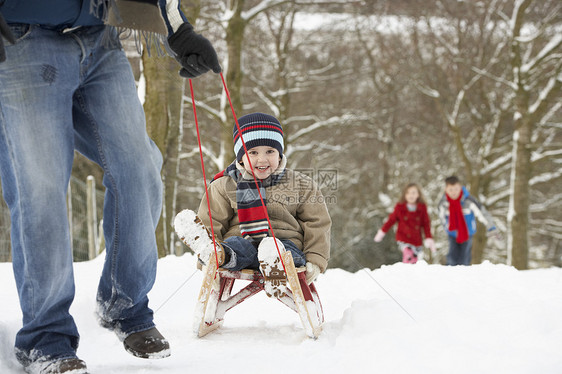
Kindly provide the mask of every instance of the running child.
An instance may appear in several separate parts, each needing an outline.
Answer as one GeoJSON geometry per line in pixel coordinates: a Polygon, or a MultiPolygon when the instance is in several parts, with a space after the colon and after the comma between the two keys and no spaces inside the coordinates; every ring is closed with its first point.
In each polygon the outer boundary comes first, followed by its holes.
{"type": "Polygon", "coordinates": [[[416,263],[423,249],[422,231],[425,236],[425,246],[429,248],[434,254],[436,250],[435,243],[431,234],[431,230],[430,219],[427,210],[426,204],[421,191],[418,185],[414,183],[410,183],[404,189],[399,202],[395,205],[394,209],[374,238],[374,242],[380,242],[393,225],[398,221],[398,227],[396,231],[396,239],[403,256],[403,263],[416,263]]]}

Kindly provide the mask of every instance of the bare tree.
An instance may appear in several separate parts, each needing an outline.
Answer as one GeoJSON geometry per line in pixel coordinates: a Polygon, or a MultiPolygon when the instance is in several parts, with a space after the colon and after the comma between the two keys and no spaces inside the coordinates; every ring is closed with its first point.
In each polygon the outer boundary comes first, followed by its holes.
{"type": "Polygon", "coordinates": [[[559,180],[562,175],[562,168],[551,170],[542,175],[533,175],[533,160],[560,155],[560,150],[539,145],[545,139],[538,134],[561,106],[560,93],[562,82],[562,34],[551,23],[558,20],[561,7],[560,2],[550,1],[542,2],[530,0],[518,0],[509,21],[510,41],[510,67],[513,75],[507,86],[513,91],[514,113],[513,151],[512,151],[508,221],[508,263],[519,269],[528,269],[529,242],[528,237],[529,222],[530,190],[532,183],[559,180]],[[525,22],[533,7],[542,17],[534,20],[532,25],[525,22]]]}

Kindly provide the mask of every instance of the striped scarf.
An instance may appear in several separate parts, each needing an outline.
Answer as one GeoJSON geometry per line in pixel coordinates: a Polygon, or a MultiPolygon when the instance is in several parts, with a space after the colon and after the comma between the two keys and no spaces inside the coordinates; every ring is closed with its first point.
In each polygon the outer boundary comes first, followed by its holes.
{"type": "Polygon", "coordinates": [[[258,179],[259,193],[252,174],[245,170],[242,165],[235,161],[228,166],[225,170],[215,175],[211,183],[218,178],[225,176],[229,176],[237,182],[236,198],[237,202],[237,210],[239,221],[241,234],[243,238],[259,243],[261,240],[269,235],[269,229],[266,212],[260,200],[260,191],[266,208],[267,202],[265,191],[266,188],[278,184],[285,174],[286,158],[284,155],[279,166],[268,178],[261,180],[258,179]]]}
{"type": "MultiPolygon", "coordinates": [[[[90,13],[101,19],[106,25],[116,29],[119,34],[124,38],[133,35],[138,52],[141,53],[141,43],[144,39],[144,47],[150,56],[151,50],[155,50],[159,56],[167,54],[174,55],[167,48],[166,38],[168,34],[168,30],[159,6],[159,0],[90,0],[90,13]]],[[[116,46],[114,42],[109,35],[111,34],[111,28],[107,28],[103,41],[108,46],[116,46]]]]}
{"type": "Polygon", "coordinates": [[[163,35],[167,35],[167,28],[161,13],[158,0],[90,0],[90,12],[95,15],[100,17],[106,24],[123,29],[135,30],[142,33],[153,33],[163,35]]]}

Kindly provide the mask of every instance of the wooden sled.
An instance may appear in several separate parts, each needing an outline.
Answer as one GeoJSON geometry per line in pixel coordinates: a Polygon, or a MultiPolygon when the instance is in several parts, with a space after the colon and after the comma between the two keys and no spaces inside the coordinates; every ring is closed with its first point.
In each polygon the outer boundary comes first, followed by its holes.
{"type": "MultiPolygon", "coordinates": [[[[202,337],[221,326],[226,312],[250,297],[264,290],[264,280],[261,272],[248,269],[240,271],[231,271],[221,268],[217,269],[215,252],[209,260],[209,265],[202,269],[205,273],[200,293],[196,303],[194,325],[194,331],[198,337],[202,337]],[[236,280],[250,281],[247,285],[236,293],[232,295],[233,285],[236,280]]],[[[286,271],[288,287],[286,293],[276,299],[280,301],[298,314],[308,336],[314,339],[318,337],[321,331],[324,318],[322,306],[314,284],[307,285],[304,267],[296,269],[294,265],[291,253],[287,251],[282,254],[286,271]]]]}

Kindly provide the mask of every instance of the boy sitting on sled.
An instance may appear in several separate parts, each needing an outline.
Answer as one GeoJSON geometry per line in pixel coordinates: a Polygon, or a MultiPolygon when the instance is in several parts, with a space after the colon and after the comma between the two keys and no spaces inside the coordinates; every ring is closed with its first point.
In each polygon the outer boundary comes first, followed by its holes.
{"type": "MultiPolygon", "coordinates": [[[[208,187],[208,194],[217,248],[219,266],[227,270],[258,269],[264,274],[266,294],[277,297],[284,293],[286,282],[285,274],[278,252],[290,251],[296,267],[306,266],[306,277],[309,284],[326,268],[330,253],[330,236],[331,220],[320,189],[307,175],[286,168],[287,159],[284,153],[282,126],[275,117],[261,113],[253,113],[240,117],[238,122],[247,151],[247,156],[236,124],[233,133],[236,158],[226,169],[215,176],[208,187]],[[277,244],[273,239],[252,172],[256,176],[277,244]]],[[[203,197],[196,217],[192,211],[184,210],[177,215],[174,224],[180,238],[198,254],[201,261],[206,264],[214,250],[209,232],[211,228],[207,200],[203,197]]]]}

